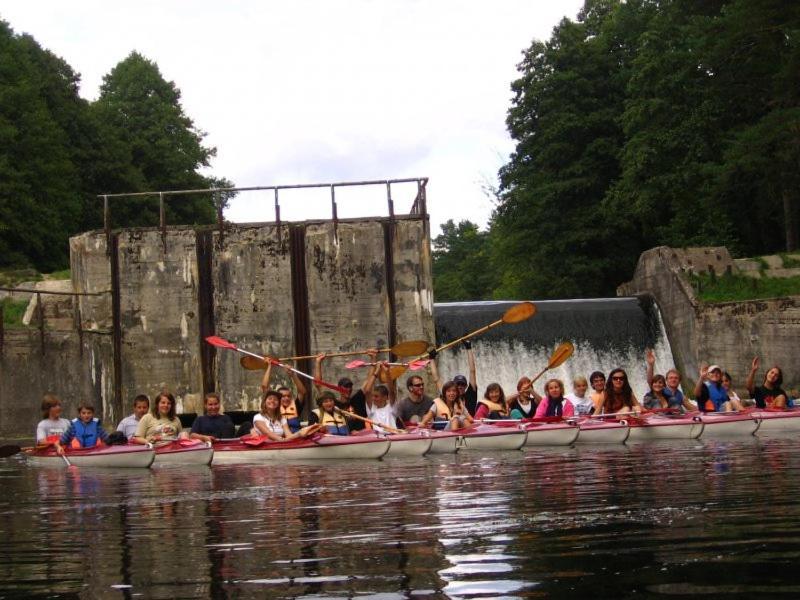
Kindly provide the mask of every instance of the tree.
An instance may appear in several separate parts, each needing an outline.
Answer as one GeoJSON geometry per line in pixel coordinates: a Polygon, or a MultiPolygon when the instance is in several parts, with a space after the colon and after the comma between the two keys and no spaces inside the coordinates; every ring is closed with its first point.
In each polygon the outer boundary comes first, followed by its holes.
{"type": "Polygon", "coordinates": [[[452,219],[441,225],[442,233],[433,240],[433,261],[434,295],[437,301],[456,301],[491,299],[495,284],[495,278],[491,263],[488,245],[488,234],[478,230],[478,226],[469,221],[460,221],[456,226],[452,219]]]}

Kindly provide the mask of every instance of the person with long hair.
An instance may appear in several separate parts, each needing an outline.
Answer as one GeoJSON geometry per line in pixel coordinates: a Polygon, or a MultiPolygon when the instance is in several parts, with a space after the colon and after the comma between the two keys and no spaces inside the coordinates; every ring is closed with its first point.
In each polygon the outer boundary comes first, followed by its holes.
{"type": "Polygon", "coordinates": [[[458,384],[453,380],[444,383],[441,396],[434,399],[431,407],[420,423],[420,427],[426,427],[432,424],[434,429],[457,430],[472,424],[473,420],[465,404],[461,399],[458,384]]]}
{"type": "Polygon", "coordinates": [[[787,400],[788,396],[781,386],[783,382],[783,377],[781,369],[776,364],[766,371],[762,385],[755,386],[754,381],[755,375],[758,370],[760,365],[760,361],[759,357],[754,357],[751,365],[751,369],[746,381],[746,387],[751,396],[755,401],[757,408],[785,409],[788,405],[787,400]]]}
{"type": "Polygon", "coordinates": [[[564,398],[564,386],[561,380],[553,378],[549,380],[545,383],[545,394],[538,406],[536,412],[536,418],[566,417],[570,417],[574,415],[574,407],[572,403],[564,398]]]}
{"type": "Polygon", "coordinates": [[[641,411],[641,407],[632,390],[626,372],[620,368],[615,368],[608,376],[602,396],[602,402],[594,404],[595,411],[594,414],[615,414],[638,413],[641,411]]]}
{"type": "Polygon", "coordinates": [[[332,435],[341,435],[345,436],[351,433],[348,425],[349,420],[337,410],[336,399],[336,395],[332,392],[326,390],[320,394],[317,400],[318,408],[310,412],[309,419],[310,426],[316,425],[332,435]]]}
{"type": "Polygon", "coordinates": [[[541,397],[537,394],[533,388],[530,377],[524,376],[518,380],[517,387],[517,392],[509,396],[507,399],[511,419],[525,419],[534,418],[538,403],[541,402],[541,397]]]}
{"type": "Polygon", "coordinates": [[[135,435],[131,438],[130,442],[142,444],[161,441],[170,441],[185,436],[182,431],[182,425],[176,414],[175,398],[170,392],[161,392],[154,400],[150,413],[146,414],[140,419],[135,435]]]}
{"type": "Polygon", "coordinates": [[[281,395],[276,391],[269,391],[264,394],[259,412],[253,418],[253,429],[251,433],[254,437],[267,437],[270,441],[282,442],[305,437],[319,430],[319,425],[311,425],[296,432],[291,432],[287,420],[281,413],[281,395]]]}
{"type": "Polygon", "coordinates": [[[45,394],[41,404],[42,420],[37,424],[36,439],[36,444],[54,444],[59,441],[60,437],[70,428],[70,421],[62,416],[62,404],[60,398],[52,394],[45,394]]]}
{"type": "Polygon", "coordinates": [[[478,407],[474,416],[475,420],[488,419],[498,420],[507,419],[509,415],[508,408],[506,404],[505,395],[501,386],[497,383],[490,383],[487,387],[483,398],[478,401],[478,407]]]}

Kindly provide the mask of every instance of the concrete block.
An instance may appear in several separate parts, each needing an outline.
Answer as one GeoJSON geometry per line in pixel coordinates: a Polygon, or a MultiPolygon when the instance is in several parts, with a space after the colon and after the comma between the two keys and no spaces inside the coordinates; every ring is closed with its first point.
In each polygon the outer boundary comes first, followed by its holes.
{"type": "Polygon", "coordinates": [[[800,276],[800,268],[770,268],[766,273],[767,276],[773,278],[787,278],[800,276]]]}
{"type": "Polygon", "coordinates": [[[79,304],[83,329],[110,331],[112,326],[111,268],[107,248],[106,235],[102,232],[87,232],[70,238],[70,264],[73,287],[76,292],[85,293],[99,293],[100,295],[79,297],[79,304]]]}

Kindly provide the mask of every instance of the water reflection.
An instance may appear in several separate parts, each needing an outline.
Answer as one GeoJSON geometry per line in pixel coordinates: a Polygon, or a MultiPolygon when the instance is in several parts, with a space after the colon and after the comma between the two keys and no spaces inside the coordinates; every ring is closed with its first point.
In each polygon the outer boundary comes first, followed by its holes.
{"type": "Polygon", "coordinates": [[[662,443],[535,450],[482,456],[472,454],[377,462],[174,468],[133,471],[34,469],[15,459],[0,463],[0,597],[79,594],[97,597],[199,598],[324,597],[398,598],[444,596],[455,598],[555,596],[559,597],[724,594],[798,594],[792,570],[800,555],[798,442],[787,436],[758,440],[662,443]]]}

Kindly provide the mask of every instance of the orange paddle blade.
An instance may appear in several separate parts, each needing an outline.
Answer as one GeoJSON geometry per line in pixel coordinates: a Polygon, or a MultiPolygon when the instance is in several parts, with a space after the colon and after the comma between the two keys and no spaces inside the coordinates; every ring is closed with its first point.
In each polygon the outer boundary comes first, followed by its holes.
{"type": "Polygon", "coordinates": [[[536,306],[531,302],[522,302],[508,309],[502,317],[502,321],[508,324],[521,322],[535,315],[536,313],[536,306]]]}
{"type": "Polygon", "coordinates": [[[427,353],[430,346],[429,342],[422,340],[408,340],[410,341],[401,342],[391,347],[392,353],[401,357],[416,356],[427,353]]]}
{"type": "Polygon", "coordinates": [[[395,380],[401,376],[407,370],[405,366],[393,366],[389,368],[388,377],[386,372],[382,370],[380,371],[379,375],[382,383],[388,383],[395,380]]]}
{"type": "Polygon", "coordinates": [[[552,369],[557,367],[564,363],[567,359],[571,357],[574,351],[574,346],[570,341],[565,341],[558,346],[551,356],[550,361],[548,364],[548,369],[552,369]]]}
{"type": "Polygon", "coordinates": [[[244,356],[240,358],[240,363],[242,367],[248,370],[265,370],[268,365],[268,361],[263,359],[250,356],[244,356]]]}

